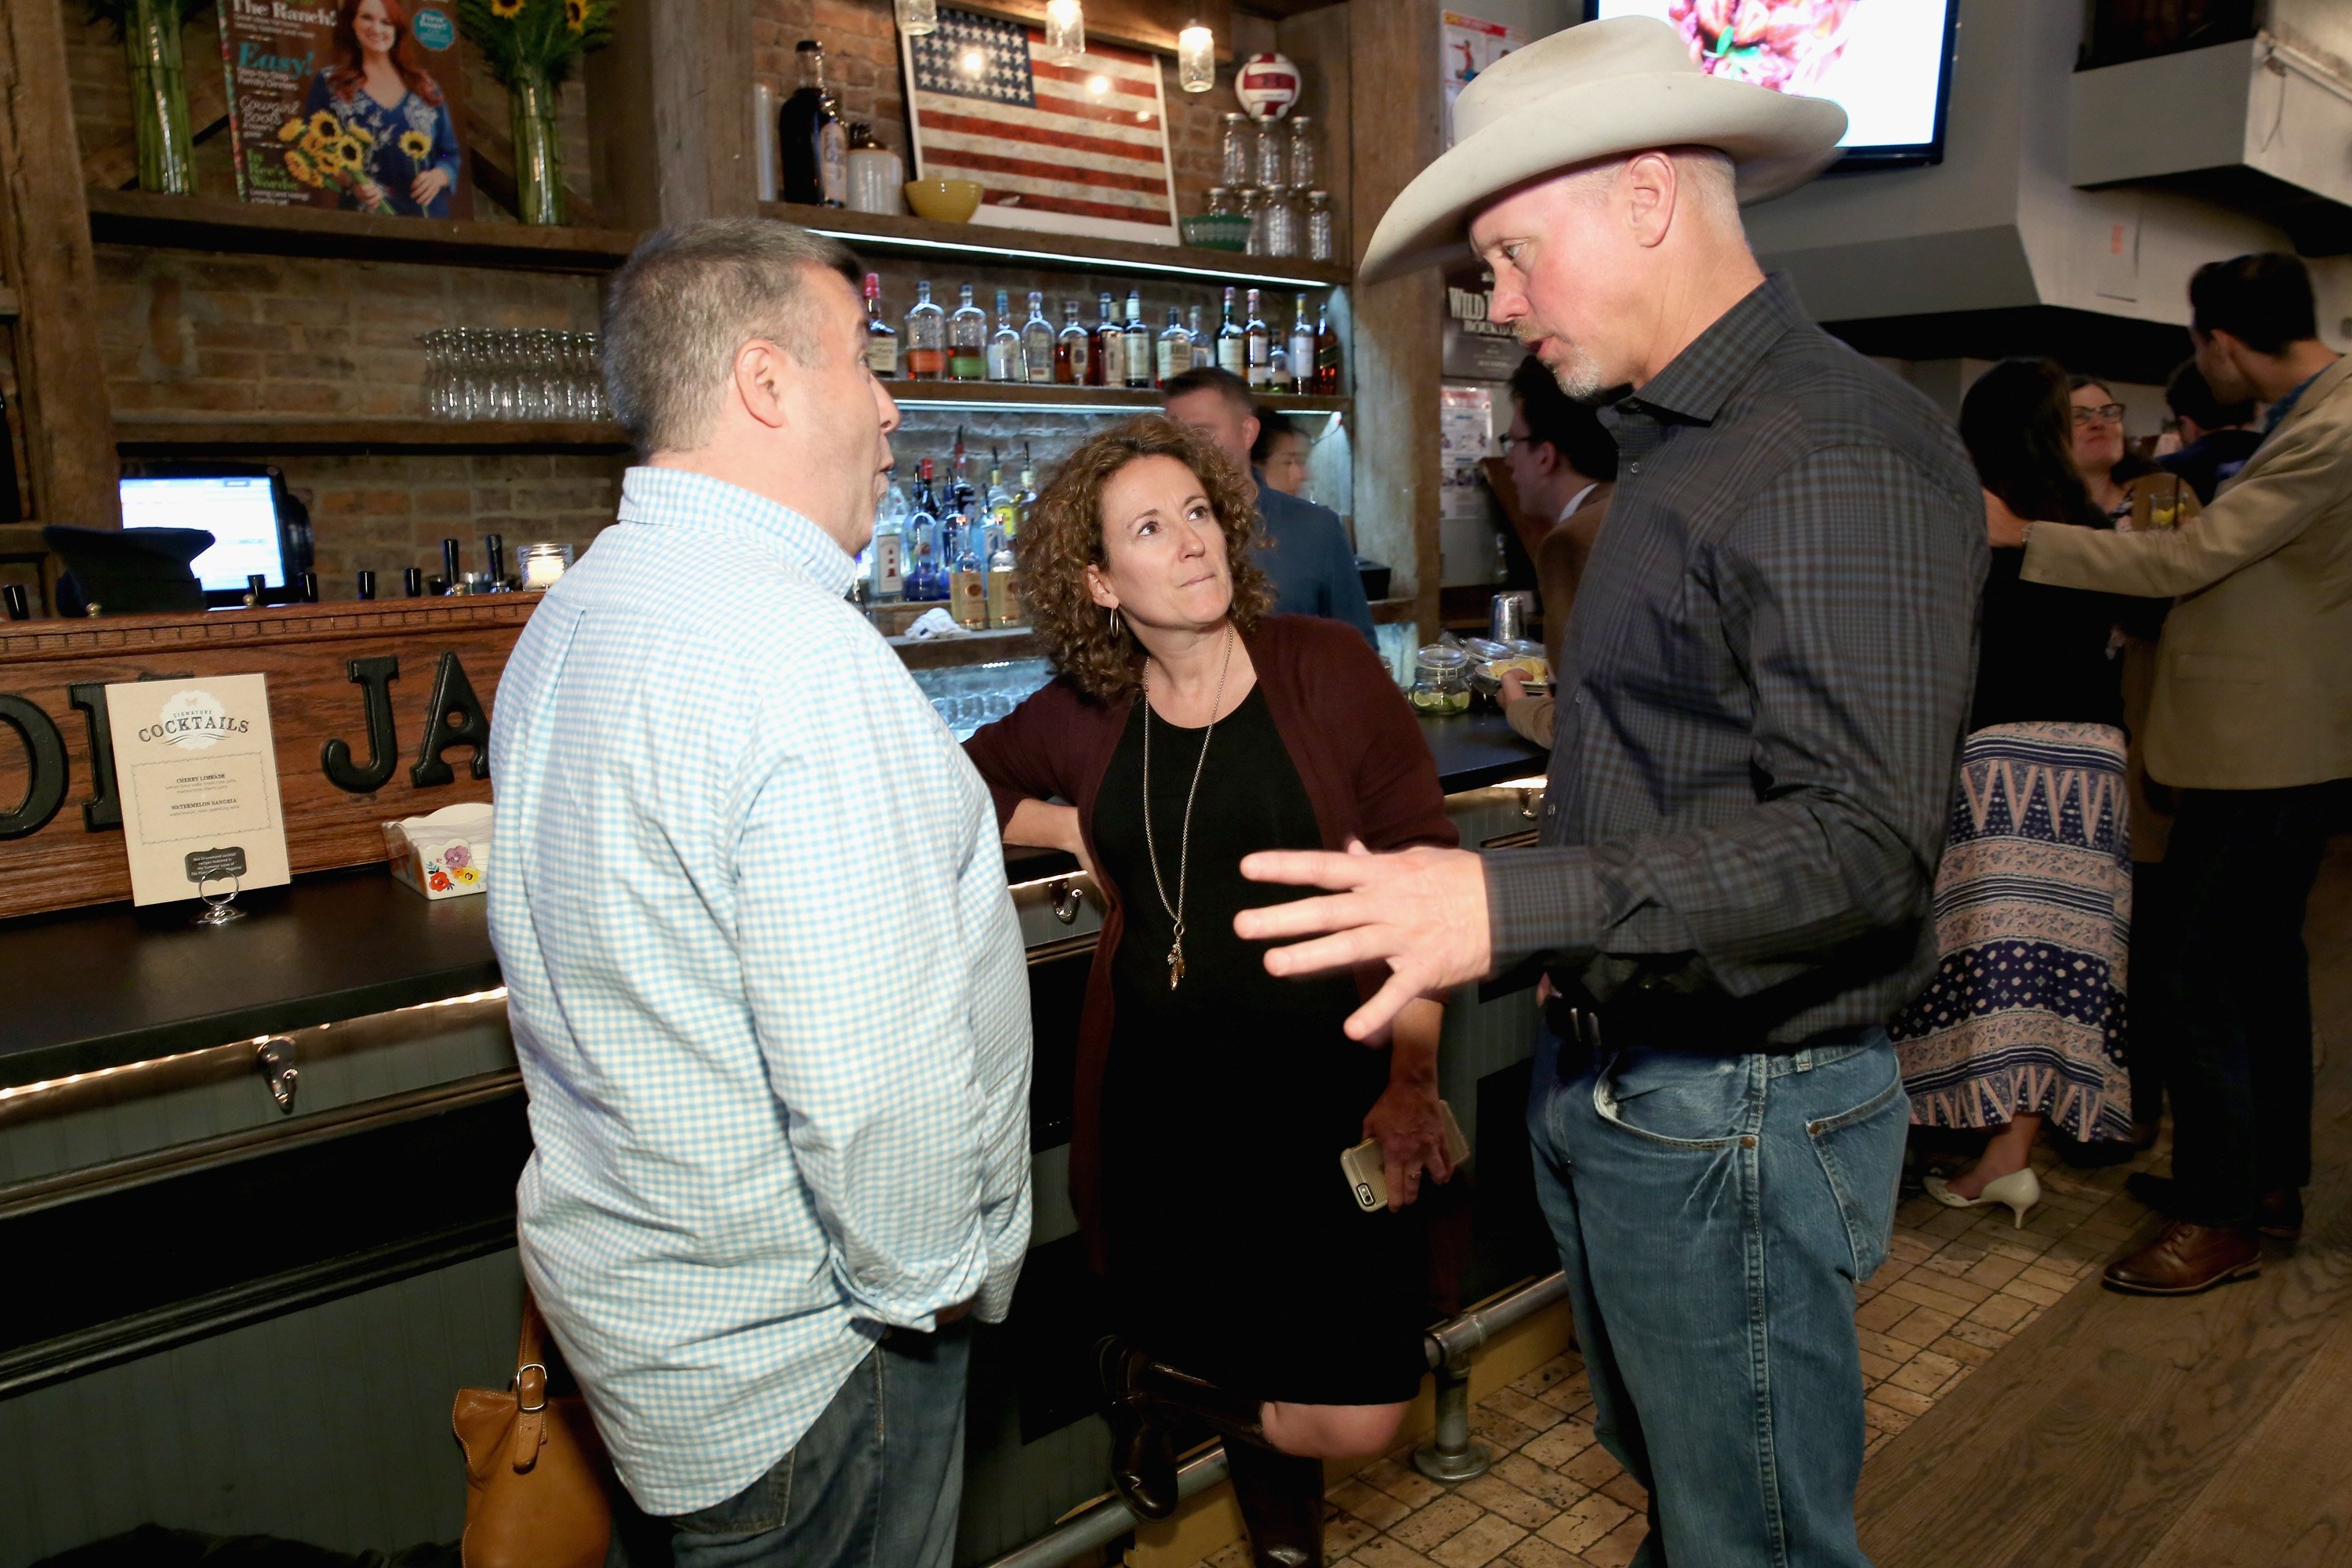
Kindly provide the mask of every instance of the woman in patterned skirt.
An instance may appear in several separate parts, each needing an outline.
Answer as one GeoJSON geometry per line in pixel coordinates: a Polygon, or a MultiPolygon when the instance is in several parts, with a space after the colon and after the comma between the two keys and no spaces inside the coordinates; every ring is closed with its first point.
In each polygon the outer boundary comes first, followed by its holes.
{"type": "MultiPolygon", "coordinates": [[[[1927,989],[1893,1021],[1916,1125],[1986,1129],[1991,1135],[1976,1163],[1948,1180],[1929,1177],[1927,1190],[1949,1206],[2007,1204],[2021,1223],[2041,1194],[2028,1157],[2044,1122],[2079,1142],[2128,1138],[2132,1125],[2123,1053],[2131,873],[2120,684],[2113,629],[2123,606],[2111,596],[2022,582],[2022,550],[1995,548],[1985,594],[1978,682],[1935,904],[1941,963],[1927,989]]],[[[2071,415],[2065,374],[2046,360],[2006,360],[1974,383],[1963,402],[1960,428],[1992,506],[2045,523],[2109,527],[2069,459],[2071,415]]]]}

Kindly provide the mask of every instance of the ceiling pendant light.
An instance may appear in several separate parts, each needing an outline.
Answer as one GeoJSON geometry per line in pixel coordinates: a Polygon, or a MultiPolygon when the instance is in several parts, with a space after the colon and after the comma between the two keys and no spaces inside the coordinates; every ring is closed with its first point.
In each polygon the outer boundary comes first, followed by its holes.
{"type": "Polygon", "coordinates": [[[1197,93],[1210,91],[1214,84],[1215,70],[1214,42],[1211,29],[1195,19],[1182,29],[1178,37],[1178,63],[1179,85],[1185,92],[1197,93]]]}

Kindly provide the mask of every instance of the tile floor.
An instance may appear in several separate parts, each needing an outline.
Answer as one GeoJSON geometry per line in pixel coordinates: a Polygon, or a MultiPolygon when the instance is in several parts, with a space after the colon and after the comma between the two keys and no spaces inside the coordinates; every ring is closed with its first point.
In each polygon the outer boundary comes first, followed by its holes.
{"type": "MultiPolygon", "coordinates": [[[[2045,1148],[2034,1159],[2046,1194],[2019,1230],[2007,1209],[1953,1210],[1916,1194],[1901,1205],[1888,1261],[1857,1290],[1857,1320],[1872,1455],[2066,1292],[2087,1284],[2141,1226],[2148,1212],[2122,1190],[2128,1171],[2169,1164],[2161,1146],[2129,1164],[2080,1172],[2059,1164],[2045,1148]]],[[[1594,1440],[1585,1372],[1572,1351],[1521,1377],[1478,1405],[1473,1426],[1496,1459],[1488,1474],[1450,1489],[1426,1479],[1410,1466],[1410,1446],[1334,1488],[1328,1496],[1327,1557],[1335,1568],[1623,1568],[1646,1532],[1644,1492],[1594,1440]]],[[[1208,1558],[1199,1568],[1250,1568],[1246,1544],[1235,1542],[1208,1558]]]]}

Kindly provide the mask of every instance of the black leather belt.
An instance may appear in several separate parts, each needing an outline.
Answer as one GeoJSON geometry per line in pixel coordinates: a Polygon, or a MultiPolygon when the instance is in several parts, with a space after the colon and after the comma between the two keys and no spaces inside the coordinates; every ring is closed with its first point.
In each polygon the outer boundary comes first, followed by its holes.
{"type": "Polygon", "coordinates": [[[1640,1047],[1695,1055],[1719,1056],[1791,1053],[1820,1041],[1770,1042],[1752,1014],[1738,1000],[1717,991],[1689,992],[1645,977],[1626,985],[1604,1004],[1577,981],[1562,985],[1559,974],[1552,973],[1552,994],[1542,1006],[1546,1024],[1559,1043],[1558,1070],[1562,1081],[1580,1076],[1604,1050],[1640,1047]]]}

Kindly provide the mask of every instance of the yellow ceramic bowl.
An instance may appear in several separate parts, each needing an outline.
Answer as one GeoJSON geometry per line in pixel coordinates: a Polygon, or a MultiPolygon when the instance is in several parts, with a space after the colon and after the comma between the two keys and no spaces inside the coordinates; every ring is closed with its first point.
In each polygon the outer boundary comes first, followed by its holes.
{"type": "Polygon", "coordinates": [[[929,179],[907,182],[904,188],[908,201],[917,215],[928,220],[956,223],[968,222],[975,212],[984,190],[980,182],[961,179],[929,179]]]}

